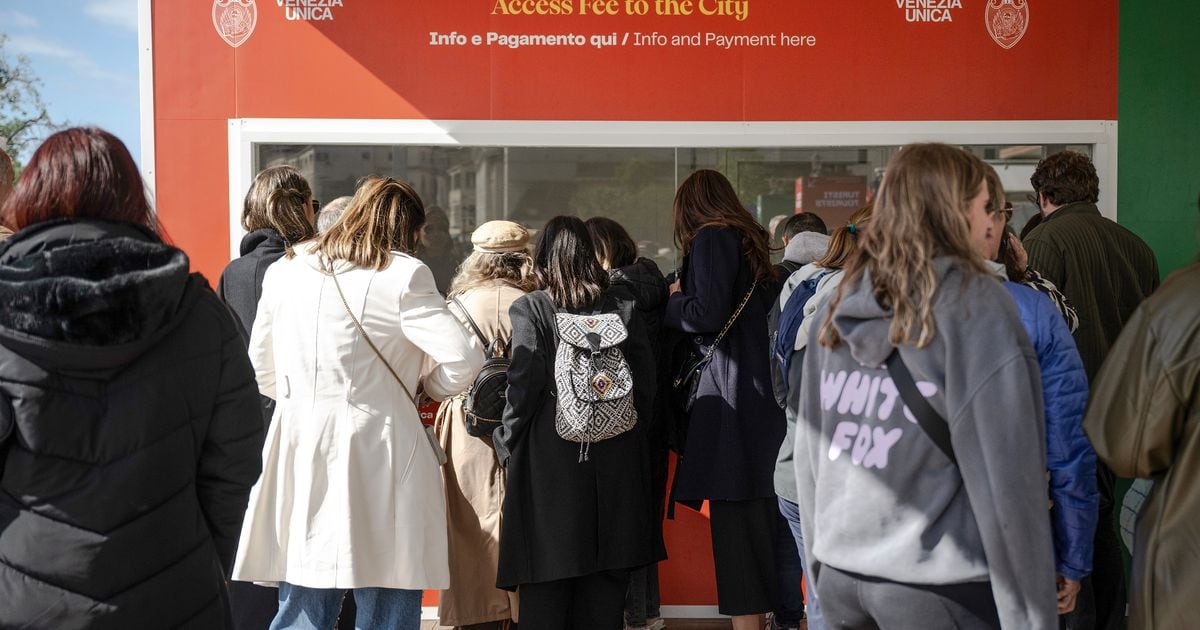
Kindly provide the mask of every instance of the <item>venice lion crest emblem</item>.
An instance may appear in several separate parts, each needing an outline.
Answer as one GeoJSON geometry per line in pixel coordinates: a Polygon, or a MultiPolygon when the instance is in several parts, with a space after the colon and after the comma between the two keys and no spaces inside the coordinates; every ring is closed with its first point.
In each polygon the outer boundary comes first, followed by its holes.
{"type": "Polygon", "coordinates": [[[985,13],[986,26],[993,40],[1004,49],[1011,49],[1022,39],[1028,28],[1030,15],[1028,0],[988,0],[985,13]]]}
{"type": "Polygon", "coordinates": [[[256,24],[257,12],[255,0],[213,0],[212,15],[214,27],[223,40],[233,47],[238,47],[248,39],[254,30],[256,24]]]}

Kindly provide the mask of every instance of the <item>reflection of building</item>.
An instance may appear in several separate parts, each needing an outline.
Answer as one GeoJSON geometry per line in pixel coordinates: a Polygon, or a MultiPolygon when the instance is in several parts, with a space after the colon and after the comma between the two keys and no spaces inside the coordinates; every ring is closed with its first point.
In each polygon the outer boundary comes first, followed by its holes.
{"type": "MultiPolygon", "coordinates": [[[[673,269],[675,258],[671,205],[677,184],[698,168],[714,168],[727,174],[741,199],[765,226],[772,218],[796,211],[795,181],[852,182],[814,197],[812,207],[802,207],[823,216],[831,228],[845,223],[845,218],[864,202],[869,189],[899,146],[828,147],[674,148],[434,146],[408,145],[261,145],[257,146],[258,165],[293,164],[307,177],[320,201],[352,194],[359,179],[372,174],[393,176],[411,182],[428,207],[438,205],[446,210],[451,236],[464,243],[476,226],[489,220],[506,218],[539,230],[549,218],[559,214],[610,217],[625,226],[644,253],[673,269]],[[810,176],[818,160],[821,176],[813,180],[810,176]]],[[[1067,147],[1090,152],[1091,146],[1034,145],[1030,146],[978,145],[967,148],[995,166],[1015,207],[1013,226],[1019,229],[1036,208],[1024,202],[1032,169],[1042,156],[1067,147]]]]}
{"type": "Polygon", "coordinates": [[[474,230],[476,223],[476,197],[475,193],[476,183],[476,173],[474,169],[460,165],[455,165],[450,168],[448,172],[450,183],[448,202],[446,209],[449,220],[451,235],[468,234],[474,230]]]}
{"type": "Polygon", "coordinates": [[[309,182],[315,197],[323,202],[340,196],[353,194],[360,179],[373,175],[394,177],[409,182],[427,205],[447,205],[449,189],[448,161],[443,151],[433,147],[312,145],[262,145],[259,151],[260,168],[287,164],[297,168],[309,182]]]}

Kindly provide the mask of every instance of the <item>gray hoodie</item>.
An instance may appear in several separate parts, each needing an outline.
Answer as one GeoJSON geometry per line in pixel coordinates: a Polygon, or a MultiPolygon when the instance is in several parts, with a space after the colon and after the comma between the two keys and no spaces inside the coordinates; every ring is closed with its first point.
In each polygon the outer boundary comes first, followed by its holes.
{"type": "Polygon", "coordinates": [[[783,259],[802,265],[806,265],[820,259],[827,253],[831,237],[825,234],[817,232],[800,232],[792,237],[785,249],[783,259]]]}
{"type": "MultiPolygon", "coordinates": [[[[941,453],[904,406],[883,364],[894,348],[888,339],[892,313],[876,303],[867,277],[847,289],[833,320],[844,341],[834,350],[818,345],[819,326],[813,326],[803,368],[795,456],[800,511],[807,553],[819,585],[821,565],[896,582],[936,585],[990,581],[1003,628],[1057,629],[1054,562],[1047,496],[1043,408],[1037,360],[1010,296],[1001,284],[967,270],[952,258],[938,258],[934,263],[939,285],[934,306],[936,337],[925,349],[904,345],[900,353],[932,407],[948,421],[958,466],[941,453]]],[[[816,315],[822,322],[827,304],[816,315]]]]}

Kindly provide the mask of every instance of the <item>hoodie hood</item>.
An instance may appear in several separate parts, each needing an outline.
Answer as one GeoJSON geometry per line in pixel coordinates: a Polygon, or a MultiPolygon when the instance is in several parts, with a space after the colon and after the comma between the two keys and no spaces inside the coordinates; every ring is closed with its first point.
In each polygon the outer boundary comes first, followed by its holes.
{"type": "Polygon", "coordinates": [[[807,265],[821,258],[828,252],[830,236],[817,232],[801,232],[792,237],[785,250],[783,259],[802,265],[807,265]]]}
{"type": "MultiPolygon", "coordinates": [[[[833,318],[834,325],[849,348],[854,359],[864,366],[880,367],[895,348],[889,339],[893,312],[880,305],[874,294],[869,271],[855,283],[845,287],[842,299],[833,318]]],[[[962,274],[955,258],[943,256],[934,259],[933,265],[939,292],[951,286],[947,281],[949,276],[962,274]]]]}
{"type": "Polygon", "coordinates": [[[669,290],[665,278],[654,261],[644,258],[639,258],[634,264],[610,271],[610,282],[615,285],[623,285],[633,294],[638,311],[655,311],[665,306],[669,296],[669,290]]]}
{"type": "Polygon", "coordinates": [[[65,220],[48,222],[23,230],[0,247],[0,344],[50,369],[76,371],[118,367],[137,357],[181,321],[197,291],[187,291],[190,284],[204,279],[189,276],[189,262],[185,252],[163,243],[153,232],[136,224],[93,220],[65,220]]]}
{"type": "Polygon", "coordinates": [[[278,254],[282,255],[286,249],[286,242],[277,230],[270,228],[264,228],[245,234],[240,243],[240,255],[245,256],[257,251],[262,255],[278,254]]]}

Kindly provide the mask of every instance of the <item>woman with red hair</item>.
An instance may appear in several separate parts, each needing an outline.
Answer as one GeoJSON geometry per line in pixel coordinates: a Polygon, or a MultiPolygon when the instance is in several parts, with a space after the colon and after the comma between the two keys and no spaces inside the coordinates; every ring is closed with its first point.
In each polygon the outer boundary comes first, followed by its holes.
{"type": "Polygon", "coordinates": [[[0,211],[0,223],[17,230],[0,248],[0,559],[0,627],[41,628],[94,627],[230,627],[227,582],[250,487],[259,476],[264,430],[254,375],[234,321],[200,274],[190,274],[187,254],[162,240],[140,176],[128,150],[113,135],[96,128],[73,128],[52,135],[36,152],[0,211]]]}

